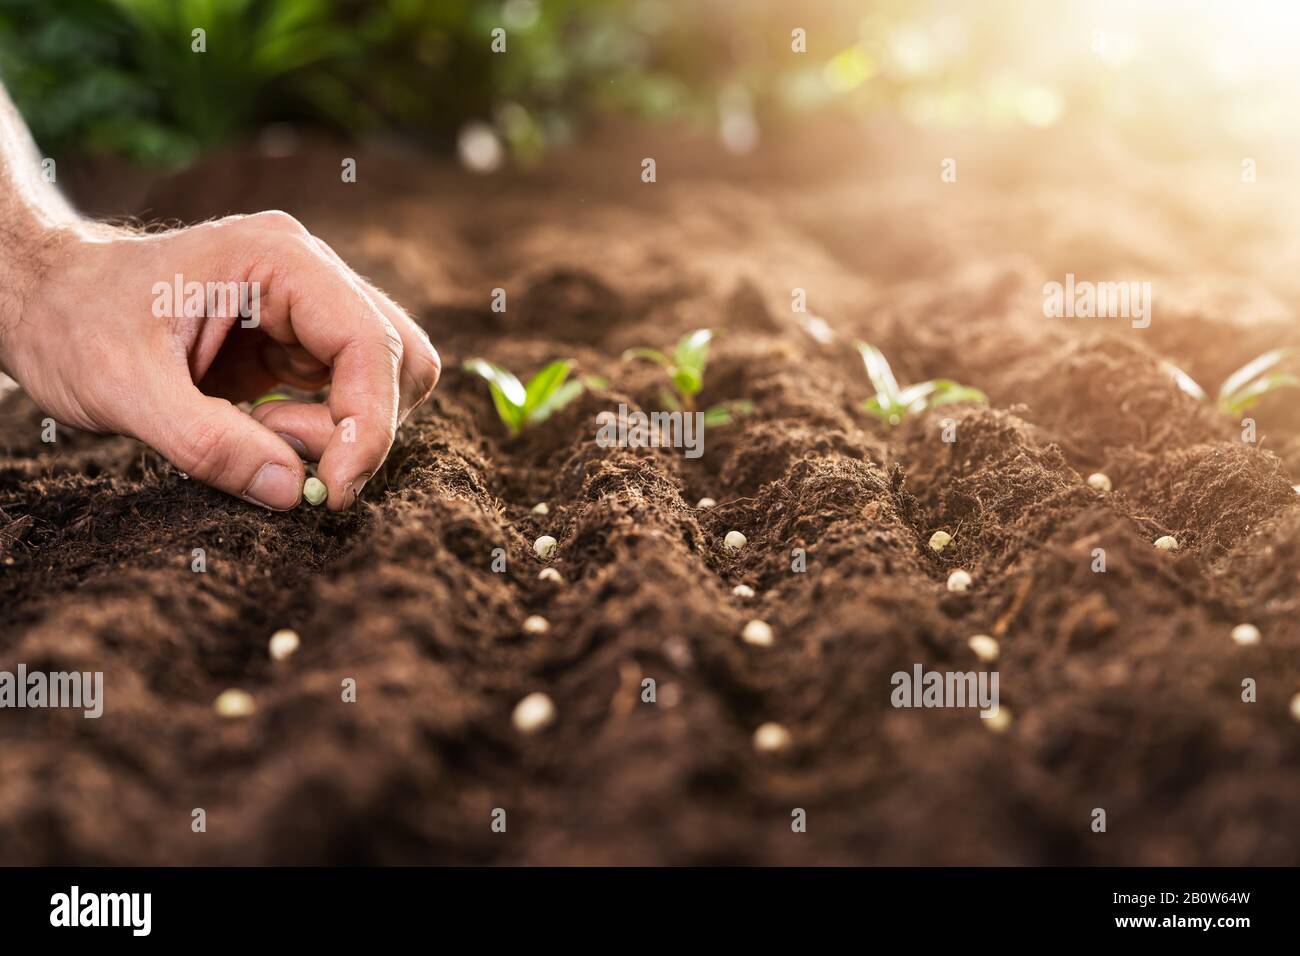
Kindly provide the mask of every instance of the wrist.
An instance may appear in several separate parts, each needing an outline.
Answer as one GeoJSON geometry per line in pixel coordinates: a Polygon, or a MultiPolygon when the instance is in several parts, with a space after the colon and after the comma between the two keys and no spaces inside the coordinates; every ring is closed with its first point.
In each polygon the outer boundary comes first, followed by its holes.
{"type": "Polygon", "coordinates": [[[0,221],[0,370],[14,376],[16,354],[23,329],[31,325],[36,310],[32,304],[39,297],[42,284],[59,271],[58,263],[81,238],[80,230],[75,223],[48,224],[26,217],[9,217],[0,221]]]}

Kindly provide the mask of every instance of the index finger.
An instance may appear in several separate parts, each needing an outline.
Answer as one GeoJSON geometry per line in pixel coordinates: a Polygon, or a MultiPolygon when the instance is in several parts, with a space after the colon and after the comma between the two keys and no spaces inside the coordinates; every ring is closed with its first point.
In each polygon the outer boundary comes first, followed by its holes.
{"type": "Polygon", "coordinates": [[[403,351],[402,338],[381,311],[362,293],[343,270],[323,256],[305,233],[303,238],[285,236],[271,252],[268,262],[268,312],[263,330],[279,341],[295,341],[332,370],[328,407],[335,427],[318,465],[317,476],[328,488],[328,507],[335,511],[350,506],[363,486],[384,461],[393,442],[398,422],[400,373],[403,351]]]}

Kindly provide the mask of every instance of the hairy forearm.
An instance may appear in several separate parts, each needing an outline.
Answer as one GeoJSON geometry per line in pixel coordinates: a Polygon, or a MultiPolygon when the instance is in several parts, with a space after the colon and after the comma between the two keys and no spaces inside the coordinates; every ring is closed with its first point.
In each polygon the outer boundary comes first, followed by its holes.
{"type": "Polygon", "coordinates": [[[40,157],[26,125],[4,89],[0,85],[0,371],[6,367],[6,341],[22,318],[31,291],[51,266],[56,248],[81,232],[80,218],[44,174],[40,157]]]}

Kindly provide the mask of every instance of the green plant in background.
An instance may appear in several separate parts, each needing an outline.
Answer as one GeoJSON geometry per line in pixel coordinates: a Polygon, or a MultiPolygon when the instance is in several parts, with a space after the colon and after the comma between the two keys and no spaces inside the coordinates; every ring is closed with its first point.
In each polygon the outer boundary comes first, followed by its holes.
{"type": "Polygon", "coordinates": [[[518,435],[531,426],[541,423],[580,395],[585,387],[584,380],[568,380],[574,363],[569,360],[556,361],[547,365],[534,375],[525,386],[515,375],[502,367],[481,358],[474,358],[463,364],[466,370],[483,378],[488,383],[497,413],[512,435],[518,435]]]}
{"type": "MultiPolygon", "coordinates": [[[[674,411],[680,410],[695,411],[695,398],[703,388],[705,371],[708,363],[710,345],[715,333],[710,329],[698,329],[687,333],[678,340],[671,357],[659,350],[651,348],[634,348],[626,350],[622,356],[624,361],[639,359],[650,361],[660,366],[668,377],[672,389],[661,389],[660,398],[665,407],[674,411]]],[[[714,405],[705,411],[704,423],[706,427],[729,424],[735,417],[753,412],[753,403],[746,400],[734,400],[714,405]]]]}
{"type": "MultiPolygon", "coordinates": [[[[1226,414],[1235,415],[1250,409],[1269,393],[1285,388],[1300,388],[1300,375],[1290,372],[1277,370],[1278,366],[1297,357],[1300,351],[1294,348],[1278,348],[1260,355],[1232,373],[1222,382],[1214,402],[1215,407],[1226,414]]],[[[1171,376],[1180,389],[1200,401],[1210,401],[1206,391],[1182,369],[1166,361],[1161,364],[1171,376]]]]}
{"type": "Polygon", "coordinates": [[[964,401],[986,402],[986,395],[978,389],[960,384],[950,379],[935,379],[900,388],[888,360],[879,349],[865,342],[857,341],[855,345],[863,360],[867,376],[877,393],[863,402],[862,407],[876,418],[892,426],[898,426],[907,415],[921,412],[928,408],[964,401]]]}

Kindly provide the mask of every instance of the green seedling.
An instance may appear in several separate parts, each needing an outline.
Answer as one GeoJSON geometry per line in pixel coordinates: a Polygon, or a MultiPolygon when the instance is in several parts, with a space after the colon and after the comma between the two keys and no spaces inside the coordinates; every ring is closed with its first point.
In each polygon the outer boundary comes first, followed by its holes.
{"type": "MultiPolygon", "coordinates": [[[[1269,393],[1284,388],[1300,388],[1300,375],[1289,372],[1275,370],[1278,365],[1300,354],[1300,350],[1293,348],[1278,348],[1265,353],[1247,363],[1227,377],[1219,388],[1214,404],[1220,411],[1230,415],[1237,415],[1253,407],[1269,393]]],[[[1209,401],[1206,391],[1182,369],[1166,361],[1161,364],[1171,376],[1179,388],[1199,401],[1209,401]]]]}
{"type": "MultiPolygon", "coordinates": [[[[582,379],[567,380],[574,364],[571,360],[562,360],[550,363],[534,375],[526,385],[506,369],[480,358],[466,361],[464,368],[487,381],[498,413],[512,435],[518,435],[531,426],[541,423],[580,395],[586,384],[582,379]]],[[[596,386],[598,380],[592,380],[591,385],[596,386]]]]}
{"type": "MultiPolygon", "coordinates": [[[[626,350],[622,357],[624,361],[639,359],[650,361],[660,366],[668,377],[671,388],[660,389],[660,400],[671,411],[687,410],[692,412],[696,410],[696,397],[703,388],[705,371],[708,363],[710,345],[715,333],[712,329],[696,329],[679,338],[671,357],[659,350],[651,348],[634,348],[626,350]]],[[[737,417],[753,412],[753,403],[747,400],[731,400],[713,406],[704,411],[704,427],[729,424],[737,417]]]]}
{"type": "Polygon", "coordinates": [[[865,342],[857,341],[855,345],[862,357],[867,375],[877,393],[862,403],[862,407],[873,416],[892,426],[898,426],[907,415],[921,412],[928,408],[964,401],[986,402],[986,395],[978,389],[960,384],[950,379],[935,379],[900,388],[888,360],[879,349],[865,342]]]}

